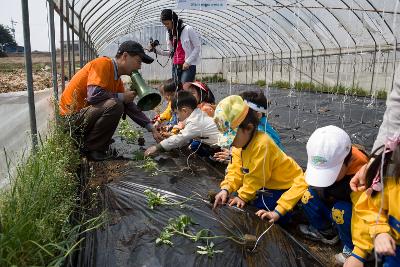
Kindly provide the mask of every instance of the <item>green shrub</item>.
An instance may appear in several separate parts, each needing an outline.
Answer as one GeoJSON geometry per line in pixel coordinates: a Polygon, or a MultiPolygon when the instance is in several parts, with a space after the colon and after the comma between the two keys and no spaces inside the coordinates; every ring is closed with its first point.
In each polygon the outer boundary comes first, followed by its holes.
{"type": "Polygon", "coordinates": [[[59,266],[70,253],[76,244],[81,225],[73,226],[70,221],[70,216],[76,207],[77,189],[78,182],[76,172],[79,162],[79,154],[70,137],[59,129],[55,128],[50,131],[46,140],[38,146],[36,153],[32,153],[25,161],[18,166],[9,188],[3,189],[0,193],[0,266],[59,266]]]}
{"type": "Polygon", "coordinates": [[[289,82],[285,81],[281,81],[283,80],[279,81],[276,81],[272,83],[269,84],[270,87],[280,88],[284,89],[288,89],[292,87],[291,86],[289,82]]]}
{"type": "Polygon", "coordinates": [[[265,87],[266,85],[266,81],[264,80],[259,80],[254,83],[260,87],[265,87]]]}
{"type": "Polygon", "coordinates": [[[207,83],[209,83],[226,82],[226,79],[223,78],[222,74],[215,74],[211,76],[201,76],[201,78],[197,78],[202,82],[207,83]]]}

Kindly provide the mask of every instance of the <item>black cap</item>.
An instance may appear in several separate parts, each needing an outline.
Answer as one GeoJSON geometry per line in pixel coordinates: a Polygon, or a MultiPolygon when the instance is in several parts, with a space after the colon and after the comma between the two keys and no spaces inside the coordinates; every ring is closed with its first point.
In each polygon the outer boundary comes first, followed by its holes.
{"type": "Polygon", "coordinates": [[[145,54],[144,50],[142,46],[142,45],[137,42],[131,40],[123,42],[120,46],[119,46],[117,54],[121,54],[125,52],[130,53],[136,54],[140,56],[145,64],[149,64],[153,62],[154,60],[153,58],[145,54]]]}

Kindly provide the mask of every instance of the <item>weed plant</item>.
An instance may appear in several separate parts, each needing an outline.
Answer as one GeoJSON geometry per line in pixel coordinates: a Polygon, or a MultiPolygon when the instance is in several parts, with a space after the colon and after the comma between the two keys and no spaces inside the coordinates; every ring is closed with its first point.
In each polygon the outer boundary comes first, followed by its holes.
{"type": "Polygon", "coordinates": [[[87,229],[98,223],[97,218],[82,223],[75,226],[71,223],[71,214],[76,210],[77,190],[78,182],[76,173],[79,162],[79,154],[70,137],[58,128],[52,127],[46,140],[38,145],[36,152],[31,154],[24,163],[19,165],[9,187],[0,191],[0,266],[58,266],[62,265],[67,256],[76,248],[80,241],[78,237],[83,225],[87,229]]]}

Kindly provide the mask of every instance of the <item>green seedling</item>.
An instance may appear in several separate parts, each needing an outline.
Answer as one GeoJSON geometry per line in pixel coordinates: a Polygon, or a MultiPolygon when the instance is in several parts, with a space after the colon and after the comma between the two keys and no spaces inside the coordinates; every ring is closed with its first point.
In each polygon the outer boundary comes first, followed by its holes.
{"type": "Polygon", "coordinates": [[[145,159],[144,152],[141,150],[137,150],[133,152],[133,160],[138,161],[143,160],[145,159]]]}
{"type": "Polygon", "coordinates": [[[213,242],[210,242],[210,244],[208,244],[205,246],[197,246],[198,250],[197,249],[196,253],[202,255],[206,255],[210,258],[211,258],[215,255],[213,254],[222,253],[223,253],[223,250],[215,250],[215,246],[213,242]]]}
{"type": "Polygon", "coordinates": [[[164,228],[161,232],[159,237],[155,240],[157,245],[164,244],[171,246],[173,246],[173,242],[171,240],[174,235],[179,235],[188,239],[194,242],[203,241],[207,242],[207,246],[197,246],[197,253],[202,255],[206,255],[211,258],[217,253],[223,253],[223,250],[215,250],[214,244],[212,242],[208,243],[210,239],[219,239],[217,238],[229,239],[241,245],[245,245],[245,240],[237,240],[236,238],[229,236],[217,236],[209,235],[210,231],[209,229],[202,229],[197,232],[195,232],[193,228],[195,224],[191,218],[187,215],[180,215],[178,218],[170,219],[168,224],[164,228]]]}
{"type": "Polygon", "coordinates": [[[179,202],[169,199],[167,195],[162,195],[158,192],[155,192],[149,189],[147,189],[143,192],[146,196],[149,208],[152,209],[157,206],[179,206],[182,208],[186,206],[182,205],[193,198],[191,197],[179,202]]]}
{"type": "Polygon", "coordinates": [[[133,143],[143,136],[143,133],[139,130],[134,129],[129,123],[127,120],[122,120],[119,125],[119,127],[118,134],[129,143],[133,143]]]}
{"type": "Polygon", "coordinates": [[[138,168],[145,169],[145,171],[152,172],[151,176],[152,175],[153,176],[157,175],[159,170],[158,171],[157,164],[153,159],[149,157],[145,157],[144,160],[143,164],[137,166],[138,168]]]}

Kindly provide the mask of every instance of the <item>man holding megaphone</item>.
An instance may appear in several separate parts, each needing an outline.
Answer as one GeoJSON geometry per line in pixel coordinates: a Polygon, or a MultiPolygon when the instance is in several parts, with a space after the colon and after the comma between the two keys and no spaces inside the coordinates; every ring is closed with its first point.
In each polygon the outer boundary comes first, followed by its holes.
{"type": "MultiPolygon", "coordinates": [[[[137,72],[141,67],[142,62],[149,64],[153,62],[154,59],[145,54],[143,47],[138,43],[134,41],[125,41],[120,45],[115,58],[100,57],[89,62],[80,70],[74,75],[61,96],[59,104],[60,114],[70,122],[81,130],[83,135],[83,151],[88,154],[91,159],[98,161],[105,160],[111,158],[109,151],[109,147],[113,135],[118,125],[120,118],[124,113],[142,127],[153,133],[153,136],[158,143],[162,138],[149,119],[133,101],[137,94],[137,91],[126,91],[120,78],[121,75],[130,75],[137,72]]],[[[146,105],[147,110],[154,108],[155,106],[146,105]]],[[[139,91],[139,95],[144,92],[139,91]]]]}

